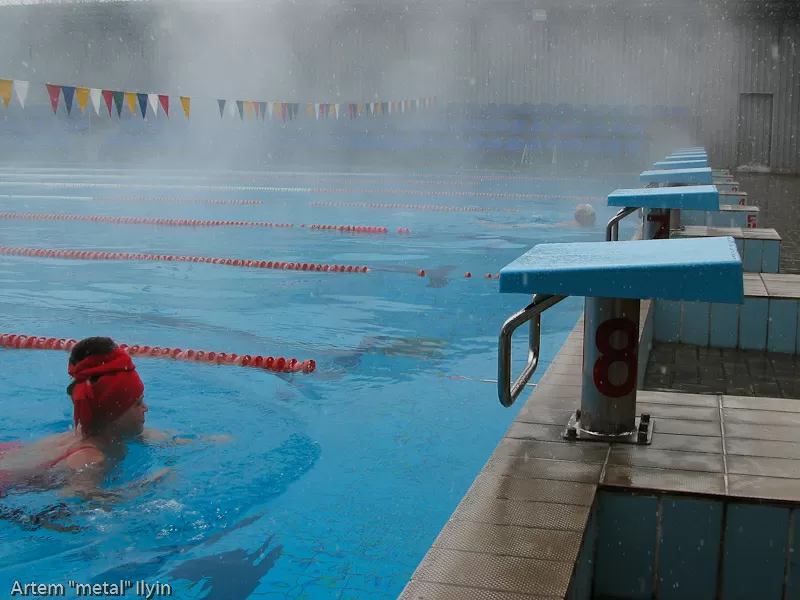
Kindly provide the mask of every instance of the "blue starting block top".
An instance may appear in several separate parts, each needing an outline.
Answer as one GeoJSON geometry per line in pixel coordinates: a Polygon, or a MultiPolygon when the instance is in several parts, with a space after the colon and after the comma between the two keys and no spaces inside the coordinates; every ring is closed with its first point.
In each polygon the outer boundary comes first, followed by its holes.
{"type": "Polygon", "coordinates": [[[700,152],[706,153],[706,149],[703,147],[689,147],[687,148],[680,148],[675,151],[675,153],[700,152]]]}
{"type": "Polygon", "coordinates": [[[662,161],[654,163],[653,168],[656,169],[680,169],[701,168],[709,166],[706,160],[683,160],[681,161],[662,161]]]}
{"type": "Polygon", "coordinates": [[[733,238],[728,237],[612,242],[540,244],[500,270],[500,293],[548,294],[615,298],[662,299],[742,304],[744,299],[742,263],[733,238]]]}
{"type": "Polygon", "coordinates": [[[713,183],[712,178],[712,170],[707,167],[703,168],[690,168],[683,169],[677,168],[645,171],[639,175],[642,182],[653,183],[683,184],[709,185],[713,183]]]}
{"type": "Polygon", "coordinates": [[[704,154],[681,154],[677,155],[672,154],[664,158],[665,162],[688,161],[701,160],[706,161],[708,160],[708,156],[704,154]]]}
{"type": "Polygon", "coordinates": [[[712,185],[702,185],[700,186],[690,186],[634,189],[622,189],[612,192],[608,197],[608,206],[619,207],[656,208],[667,209],[702,210],[719,210],[719,193],[716,187],[712,185]]]}

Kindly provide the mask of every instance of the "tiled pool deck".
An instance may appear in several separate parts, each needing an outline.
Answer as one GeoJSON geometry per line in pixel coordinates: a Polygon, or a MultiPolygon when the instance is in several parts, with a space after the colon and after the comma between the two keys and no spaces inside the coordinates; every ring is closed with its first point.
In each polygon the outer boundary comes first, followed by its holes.
{"type": "MultiPolygon", "coordinates": [[[[800,507],[800,381],[796,356],[665,344],[652,348],[644,389],[638,394],[637,413],[648,412],[656,422],[652,446],[639,446],[567,441],[560,437],[572,411],[579,406],[583,323],[581,319],[418,568],[401,596],[401,600],[534,600],[641,597],[683,598],[689,581],[698,597],[800,598],[800,567],[792,549],[799,542],[794,507],[800,507]],[[600,529],[612,533],[599,543],[600,529]],[[680,543],[667,534],[681,531],[680,543]]],[[[800,269],[800,251],[789,244],[782,256],[782,269],[791,272],[800,269]]],[[[791,222],[777,225],[787,242],[791,231],[800,231],[800,207],[793,201],[791,222]]],[[[800,178],[779,186],[800,190],[800,178]]]]}

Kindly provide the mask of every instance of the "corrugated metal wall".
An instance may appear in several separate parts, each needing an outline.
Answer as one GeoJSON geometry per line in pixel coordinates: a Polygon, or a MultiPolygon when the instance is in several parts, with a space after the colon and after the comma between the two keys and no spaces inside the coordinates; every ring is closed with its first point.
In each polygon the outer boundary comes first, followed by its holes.
{"type": "Polygon", "coordinates": [[[0,19],[1,76],[82,84],[91,86],[136,85],[150,91],[305,102],[368,101],[436,95],[442,101],[514,103],[629,104],[688,106],[696,117],[698,141],[707,146],[714,164],[734,167],[737,160],[740,93],[772,93],[771,168],[800,173],[800,24],[717,15],[673,15],[606,11],[584,12],[550,9],[545,22],[531,19],[531,12],[521,6],[485,9],[444,9],[332,8],[312,10],[299,4],[276,7],[270,3],[247,12],[232,10],[224,15],[212,5],[190,14],[183,5],[150,11],[145,19],[133,6],[124,17],[135,25],[100,27],[96,18],[87,20],[74,10],[66,20],[40,11],[41,17],[26,12],[23,24],[9,18],[0,19]],[[124,37],[135,30],[139,39],[124,37]]]}

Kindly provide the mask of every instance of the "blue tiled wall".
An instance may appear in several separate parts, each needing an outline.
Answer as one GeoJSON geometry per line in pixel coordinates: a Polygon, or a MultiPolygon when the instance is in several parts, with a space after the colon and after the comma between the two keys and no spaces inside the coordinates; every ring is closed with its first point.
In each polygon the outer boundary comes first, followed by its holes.
{"type": "Polygon", "coordinates": [[[680,341],[681,329],[681,321],[682,303],[678,301],[660,300],[655,301],[655,338],[657,341],[670,342],[676,342],[680,341]]]}
{"type": "Polygon", "coordinates": [[[767,346],[767,351],[774,352],[793,353],[797,343],[796,336],[798,324],[798,302],[794,300],[769,299],[769,316],[767,346]]]}
{"type": "Polygon", "coordinates": [[[768,273],[778,273],[780,264],[780,255],[781,241],[765,240],[763,243],[762,257],[761,272],[768,273]]]}
{"type": "Polygon", "coordinates": [[[659,540],[658,595],[659,600],[681,600],[686,598],[714,600],[716,596],[718,563],[723,520],[723,507],[721,502],[675,497],[666,497],[662,499],[661,522],[661,535],[659,540]]]}
{"type": "Polygon", "coordinates": [[[762,264],[762,257],[763,241],[755,239],[745,239],[744,241],[743,270],[747,272],[760,272],[762,264]]]}
{"type": "Polygon", "coordinates": [[[595,565],[595,596],[635,600],[651,600],[654,589],[654,573],[658,508],[658,499],[654,496],[638,496],[601,491],[598,495],[598,528],[597,557],[595,565]]]}
{"type": "MultiPolygon", "coordinates": [[[[789,507],[729,501],[726,506],[724,499],[669,495],[636,495],[623,491],[600,490],[592,514],[592,528],[584,540],[596,535],[593,597],[629,600],[657,598],[661,600],[792,600],[800,597],[800,512],[789,507]]],[[[569,600],[587,600],[588,596],[585,570],[590,561],[584,554],[588,547],[586,543],[576,569],[569,600]]]]}
{"type": "Polygon", "coordinates": [[[725,600],[782,600],[785,569],[787,560],[787,549],[790,509],[770,506],[732,504],[728,507],[725,532],[722,596],[725,600]]]}

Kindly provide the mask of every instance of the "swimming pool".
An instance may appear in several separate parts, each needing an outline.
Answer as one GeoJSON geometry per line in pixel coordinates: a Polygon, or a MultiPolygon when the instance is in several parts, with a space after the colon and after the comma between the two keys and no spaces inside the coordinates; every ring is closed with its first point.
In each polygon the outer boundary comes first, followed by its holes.
{"type": "MultiPolygon", "coordinates": [[[[602,239],[602,226],[590,231],[556,228],[491,231],[476,221],[514,224],[535,218],[545,223],[570,220],[580,198],[607,195],[621,181],[551,181],[490,173],[407,175],[204,173],[109,170],[0,169],[0,212],[292,223],[294,228],[194,227],[59,220],[0,220],[3,246],[365,265],[370,273],[291,271],[180,262],[116,261],[0,256],[0,332],[73,338],[107,334],[122,342],[316,360],[317,372],[287,376],[254,369],[142,358],[135,359],[147,387],[148,425],[196,436],[229,434],[233,442],[160,448],[136,444],[108,483],[116,487],[168,466],[174,475],[111,511],[79,506],[50,492],[10,493],[0,501],[0,590],[10,590],[13,582],[97,583],[127,580],[169,583],[178,598],[395,598],[516,413],[500,407],[492,380],[496,377],[496,337],[503,320],[526,302],[524,298],[498,294],[496,279],[486,279],[536,242],[602,239]],[[386,226],[387,234],[357,234],[311,229],[300,224],[386,226]],[[39,513],[70,529],[59,534],[29,519],[39,513]],[[445,210],[465,206],[497,208],[493,213],[445,210]],[[258,204],[205,204],[209,200],[262,201],[258,204]],[[402,204],[410,207],[364,207],[351,204],[402,204]]],[[[0,349],[3,427],[0,441],[31,440],[72,426],[64,352],[0,349]]],[[[581,299],[570,298],[549,311],[544,318],[542,374],[580,315],[581,299]]],[[[515,373],[526,359],[522,335],[515,345],[515,373]]],[[[613,214],[598,201],[592,200],[602,224],[613,214]]]]}

